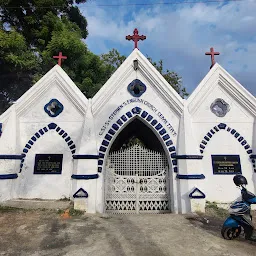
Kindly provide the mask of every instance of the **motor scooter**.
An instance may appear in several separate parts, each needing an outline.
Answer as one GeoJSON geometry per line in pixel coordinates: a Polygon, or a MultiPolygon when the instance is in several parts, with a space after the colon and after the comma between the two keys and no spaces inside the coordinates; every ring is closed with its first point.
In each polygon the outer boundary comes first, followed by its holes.
{"type": "MultiPolygon", "coordinates": [[[[231,240],[239,237],[242,231],[244,232],[245,238],[245,239],[249,240],[256,241],[256,237],[254,233],[254,227],[252,221],[251,208],[251,204],[256,204],[256,196],[252,193],[248,191],[245,187],[246,184],[240,184],[235,182],[235,178],[234,177],[234,181],[237,186],[241,189],[242,200],[238,200],[231,204],[229,211],[230,215],[225,221],[222,228],[221,233],[224,239],[226,239],[231,240]]],[[[240,176],[244,178],[241,174],[240,176]]]]}

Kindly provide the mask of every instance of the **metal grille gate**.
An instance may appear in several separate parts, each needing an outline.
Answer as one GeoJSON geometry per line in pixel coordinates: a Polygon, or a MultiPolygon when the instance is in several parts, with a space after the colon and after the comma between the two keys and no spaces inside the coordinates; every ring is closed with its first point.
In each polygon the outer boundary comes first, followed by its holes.
{"type": "Polygon", "coordinates": [[[169,212],[170,207],[169,196],[168,162],[165,154],[146,149],[139,145],[135,145],[124,150],[122,150],[110,153],[107,162],[105,181],[105,211],[108,213],[158,213],[169,212]]]}

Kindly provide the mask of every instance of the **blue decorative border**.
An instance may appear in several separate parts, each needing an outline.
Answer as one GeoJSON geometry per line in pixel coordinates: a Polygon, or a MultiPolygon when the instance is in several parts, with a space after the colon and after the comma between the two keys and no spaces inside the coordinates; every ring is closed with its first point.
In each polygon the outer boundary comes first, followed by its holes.
{"type": "Polygon", "coordinates": [[[228,125],[224,123],[220,123],[212,128],[204,137],[204,138],[201,142],[199,148],[200,146],[200,153],[203,154],[207,144],[212,139],[213,135],[221,130],[224,130],[228,132],[235,137],[247,153],[249,155],[250,155],[251,160],[254,170],[255,173],[256,171],[256,167],[255,160],[251,156],[253,155],[253,151],[251,147],[247,142],[243,136],[238,132],[230,127],[226,126],[228,125]]]}
{"type": "Polygon", "coordinates": [[[201,155],[176,155],[177,156],[174,158],[178,159],[185,159],[189,160],[190,159],[194,159],[199,160],[203,158],[203,156],[201,155]]]}
{"type": "Polygon", "coordinates": [[[132,96],[135,97],[140,97],[146,90],[147,89],[145,84],[143,83],[138,79],[134,79],[128,86],[127,89],[132,96]],[[132,91],[131,87],[136,84],[137,83],[138,83],[140,87],[141,85],[143,89],[142,92],[141,90],[139,94],[135,94],[133,90],[132,91]]]}
{"type": "Polygon", "coordinates": [[[181,179],[205,179],[205,176],[202,174],[188,174],[190,175],[177,174],[176,178],[181,179]]]}
{"type": "Polygon", "coordinates": [[[16,160],[20,160],[24,157],[21,155],[0,155],[0,159],[16,160]]]}
{"type": "Polygon", "coordinates": [[[73,159],[99,159],[99,155],[73,155],[73,159]]]}
{"type": "Polygon", "coordinates": [[[2,123],[0,123],[0,138],[2,134],[2,123]]]}
{"type": "Polygon", "coordinates": [[[176,174],[178,172],[177,161],[175,157],[176,157],[176,149],[170,136],[167,132],[163,127],[163,125],[151,116],[148,112],[144,111],[139,107],[135,107],[130,111],[129,111],[124,115],[121,116],[112,126],[105,136],[103,140],[99,149],[98,171],[98,172],[102,172],[105,155],[108,148],[113,137],[123,125],[127,122],[133,117],[138,117],[145,120],[150,125],[160,134],[160,136],[164,143],[167,149],[170,153],[169,157],[171,158],[173,170],[176,174]]]}
{"type": "Polygon", "coordinates": [[[204,199],[206,197],[204,193],[200,190],[198,188],[194,188],[190,194],[189,193],[189,198],[198,199],[204,199]],[[197,195],[193,196],[193,194],[196,192],[198,192],[202,195],[197,195]]]}
{"type": "Polygon", "coordinates": [[[47,103],[44,107],[44,111],[51,117],[56,117],[62,112],[64,108],[62,104],[63,103],[61,103],[56,99],[51,99],[50,102],[47,103]],[[58,104],[59,110],[53,115],[52,116],[51,112],[46,108],[53,102],[56,101],[58,104]]]}
{"type": "Polygon", "coordinates": [[[14,174],[0,174],[0,180],[10,179],[14,179],[18,178],[18,174],[16,173],[14,174]]]}
{"type": "Polygon", "coordinates": [[[73,198],[88,198],[88,193],[82,188],[80,188],[73,196],[73,198]],[[79,192],[83,192],[85,194],[83,196],[79,196],[79,194],[78,196],[79,192]]]}
{"type": "Polygon", "coordinates": [[[23,164],[25,160],[27,154],[37,140],[50,130],[53,130],[57,132],[65,141],[69,147],[70,151],[71,151],[72,155],[75,154],[76,150],[76,145],[68,134],[67,132],[66,132],[62,129],[56,124],[55,123],[51,123],[36,132],[27,143],[24,148],[23,150],[21,162],[20,167],[20,173],[22,170],[23,164]]]}
{"type": "Polygon", "coordinates": [[[100,176],[97,174],[82,175],[73,174],[71,177],[72,179],[76,179],[81,180],[81,179],[83,180],[96,179],[100,176]]]}

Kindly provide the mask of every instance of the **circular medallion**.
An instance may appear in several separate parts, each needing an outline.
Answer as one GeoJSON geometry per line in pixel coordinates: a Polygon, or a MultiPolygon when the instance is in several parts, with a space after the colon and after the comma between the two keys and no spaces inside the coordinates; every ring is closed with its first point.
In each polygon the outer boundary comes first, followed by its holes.
{"type": "Polygon", "coordinates": [[[230,107],[228,103],[227,103],[222,99],[219,98],[217,99],[211,104],[210,108],[213,113],[217,116],[219,117],[223,117],[230,111],[230,107]]]}
{"type": "Polygon", "coordinates": [[[135,97],[140,97],[146,90],[146,86],[138,79],[136,79],[132,81],[128,86],[128,88],[127,88],[130,94],[135,97]]]}

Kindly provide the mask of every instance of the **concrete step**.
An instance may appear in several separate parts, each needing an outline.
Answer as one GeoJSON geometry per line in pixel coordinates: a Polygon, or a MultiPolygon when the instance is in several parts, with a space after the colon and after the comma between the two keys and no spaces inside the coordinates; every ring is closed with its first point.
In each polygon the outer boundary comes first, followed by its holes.
{"type": "Polygon", "coordinates": [[[18,208],[27,209],[58,209],[63,210],[69,208],[72,203],[71,201],[51,200],[46,200],[28,199],[14,199],[10,200],[3,202],[0,203],[1,206],[5,206],[18,208]]]}

